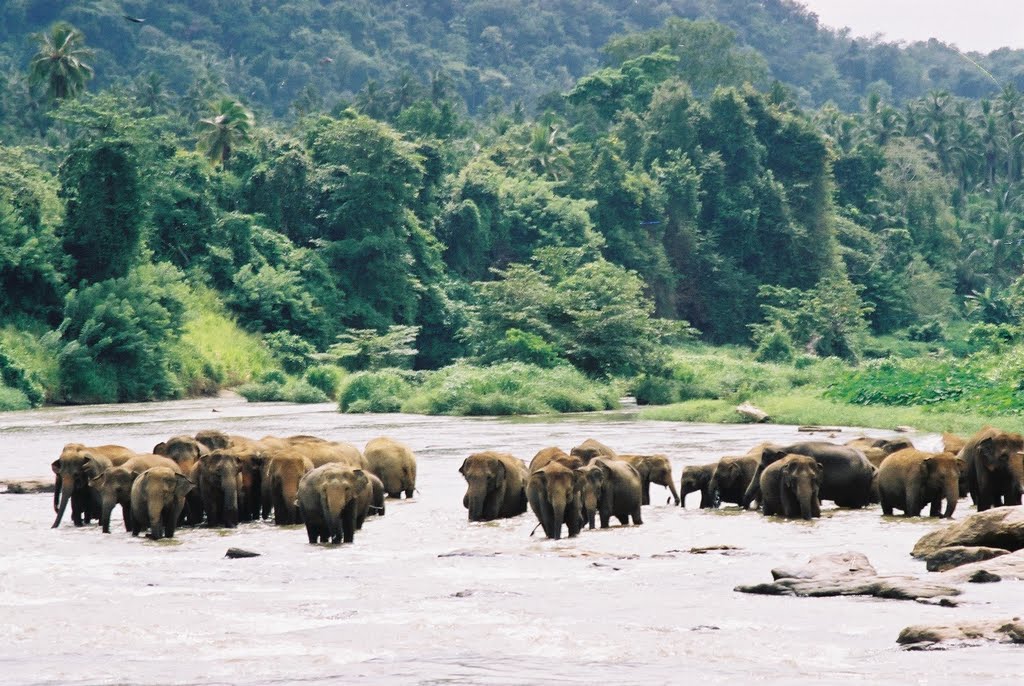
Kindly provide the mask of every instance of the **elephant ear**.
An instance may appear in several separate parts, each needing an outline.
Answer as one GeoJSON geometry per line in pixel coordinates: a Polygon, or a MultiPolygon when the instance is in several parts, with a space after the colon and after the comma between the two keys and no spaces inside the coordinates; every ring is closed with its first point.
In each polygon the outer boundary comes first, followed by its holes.
{"type": "Polygon", "coordinates": [[[789,453],[785,450],[768,446],[764,448],[762,452],[761,463],[762,466],[766,467],[785,457],[789,453]]]}
{"type": "Polygon", "coordinates": [[[469,458],[466,458],[458,470],[460,474],[461,474],[465,475],[466,471],[467,463],[469,462],[469,458]]]}
{"type": "Polygon", "coordinates": [[[927,474],[931,474],[935,472],[939,465],[939,462],[933,459],[933,457],[927,457],[922,460],[922,466],[927,474]]]}
{"type": "Polygon", "coordinates": [[[54,474],[60,475],[60,469],[61,463],[59,458],[51,463],[51,468],[54,474]]]}
{"type": "Polygon", "coordinates": [[[194,483],[182,474],[175,474],[175,494],[178,496],[184,496],[195,487],[194,483]]]}
{"type": "Polygon", "coordinates": [[[603,459],[595,459],[592,464],[596,464],[599,468],[606,479],[610,479],[613,471],[610,465],[603,459]]]}
{"type": "Polygon", "coordinates": [[[965,476],[968,470],[968,466],[967,461],[960,457],[956,457],[955,462],[958,468],[958,470],[961,476],[965,476]]]}
{"type": "Polygon", "coordinates": [[[989,470],[994,469],[994,465],[990,464],[992,460],[995,444],[994,440],[992,436],[987,436],[976,444],[975,451],[978,458],[980,458],[984,466],[989,470]]]}
{"type": "Polygon", "coordinates": [[[88,482],[90,486],[97,489],[102,487],[107,479],[108,471],[104,471],[97,476],[91,477],[88,482]]]}
{"type": "Polygon", "coordinates": [[[497,480],[502,481],[506,478],[507,470],[506,465],[501,460],[497,460],[496,469],[496,476],[497,480]]]}
{"type": "Polygon", "coordinates": [[[156,444],[152,450],[152,453],[157,455],[166,456],[167,454],[167,446],[166,442],[161,442],[156,444]]]}

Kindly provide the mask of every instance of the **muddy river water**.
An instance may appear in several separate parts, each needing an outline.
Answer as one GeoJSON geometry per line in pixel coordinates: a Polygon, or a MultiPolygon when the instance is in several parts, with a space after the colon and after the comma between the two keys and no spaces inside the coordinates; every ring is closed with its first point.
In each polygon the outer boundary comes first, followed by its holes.
{"type": "MultiPolygon", "coordinates": [[[[1024,652],[1008,645],[916,653],[898,649],[894,640],[904,625],[1001,618],[1024,612],[1024,582],[972,585],[957,609],[866,598],[801,599],[745,595],[732,591],[737,584],[768,581],[772,566],[801,564],[813,553],[863,551],[881,573],[926,573],[908,554],[916,539],[939,524],[925,519],[882,518],[878,509],[843,511],[826,508],[820,521],[780,522],[732,507],[713,512],[697,510],[698,494],[690,494],[687,510],[666,505],[667,491],[655,485],[641,527],[611,527],[556,542],[529,535],[536,523],[532,513],[495,523],[469,524],[461,501],[465,485],[457,469],[469,452],[501,448],[528,460],[542,446],[570,447],[591,436],[629,453],[662,452],[671,456],[676,480],[682,467],[745,451],[760,440],[791,441],[806,438],[792,427],[699,425],[641,421],[630,411],[543,419],[440,418],[405,415],[348,416],[327,405],[248,404],[236,398],[223,398],[170,403],[53,409],[0,415],[0,477],[43,477],[65,442],[119,443],[144,452],[166,437],[209,427],[254,436],[308,433],[358,444],[383,433],[409,443],[419,459],[418,497],[389,504],[385,518],[370,519],[351,546],[309,546],[303,528],[246,523],[235,530],[181,529],[173,541],[134,539],[115,523],[111,536],[94,526],[75,529],[69,517],[54,531],[51,495],[0,495],[0,684],[269,684],[315,682],[347,684],[687,684],[694,683],[1021,684],[1024,652]],[[261,553],[260,557],[234,560],[223,557],[232,545],[261,553]],[[735,550],[693,555],[691,547],[733,545],[735,550]]],[[[937,446],[936,435],[911,436],[923,448],[937,446]]],[[[971,510],[963,500],[955,516],[963,518],[971,510]]]]}

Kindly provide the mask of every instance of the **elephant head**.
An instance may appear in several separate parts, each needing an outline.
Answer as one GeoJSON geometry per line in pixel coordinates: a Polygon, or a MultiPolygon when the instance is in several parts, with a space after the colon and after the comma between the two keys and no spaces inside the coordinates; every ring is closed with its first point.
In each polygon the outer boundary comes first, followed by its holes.
{"type": "MultiPolygon", "coordinates": [[[[132,491],[137,487],[145,492],[146,515],[149,522],[150,532],[149,537],[156,540],[166,537],[173,537],[174,528],[188,492],[195,486],[188,478],[167,468],[157,467],[144,472],[145,479],[139,478],[132,491]]],[[[137,525],[133,522],[133,530],[137,525]]],[[[134,519],[138,514],[132,514],[134,519]]]]}
{"type": "Polygon", "coordinates": [[[977,448],[982,468],[989,472],[996,473],[1010,473],[1024,448],[1024,438],[1019,434],[999,432],[985,437],[978,443],[977,448]]]}
{"type": "Polygon", "coordinates": [[[604,471],[597,465],[593,464],[575,469],[576,474],[580,477],[576,484],[582,517],[591,529],[595,529],[595,518],[607,484],[607,478],[604,471]]]}
{"type": "MultiPolygon", "coordinates": [[[[946,501],[946,507],[942,517],[951,519],[960,496],[959,483],[966,471],[967,466],[965,461],[949,453],[943,453],[923,459],[921,467],[925,492],[931,494],[941,494],[946,501]]],[[[932,511],[933,516],[939,513],[932,511]]]]}
{"type": "Polygon", "coordinates": [[[367,473],[361,469],[342,468],[331,474],[320,483],[319,487],[322,512],[326,527],[334,543],[352,542],[354,536],[355,522],[359,515],[356,511],[362,494],[371,487],[367,473]]]}
{"type": "Polygon", "coordinates": [[[616,451],[594,439],[587,439],[578,446],[572,448],[569,454],[583,460],[583,464],[588,464],[596,458],[605,457],[613,458],[617,456],[616,451]]]}
{"type": "Polygon", "coordinates": [[[820,507],[819,492],[823,471],[822,467],[813,458],[802,456],[792,456],[786,464],[782,466],[781,485],[783,502],[788,500],[791,506],[783,510],[785,514],[794,514],[798,511],[803,519],[808,520],[820,516],[820,507]],[[796,507],[792,507],[795,501],[796,507]]]}
{"type": "Polygon", "coordinates": [[[761,499],[760,484],[760,478],[765,468],[778,461],[784,458],[789,452],[776,445],[764,444],[760,451],[760,461],[751,480],[743,496],[742,506],[748,508],[753,501],[761,499]]]}
{"type": "Polygon", "coordinates": [[[237,526],[239,519],[239,505],[242,480],[242,463],[238,456],[226,450],[217,450],[201,457],[198,464],[199,489],[211,525],[222,525],[230,528],[237,526]]]}
{"type": "Polygon", "coordinates": [[[467,482],[467,491],[464,497],[464,505],[468,508],[468,521],[486,521],[496,519],[505,498],[506,482],[506,466],[496,457],[487,453],[478,453],[466,458],[459,470],[467,482]]]}
{"type": "Polygon", "coordinates": [[[577,472],[556,463],[552,463],[534,472],[530,477],[530,490],[536,493],[538,516],[548,538],[560,539],[563,522],[567,526],[569,538],[576,536],[582,528],[582,514],[578,494],[581,489],[583,476],[577,472]]]}
{"type": "Polygon", "coordinates": [[[191,436],[174,436],[165,442],[158,443],[153,449],[153,454],[164,456],[174,461],[181,469],[184,474],[190,473],[194,464],[199,460],[202,455],[206,454],[210,451],[191,436]]]}
{"type": "Polygon", "coordinates": [[[680,497],[673,482],[671,463],[666,455],[657,454],[640,456],[636,459],[627,460],[636,468],[641,477],[643,489],[643,504],[650,504],[649,488],[651,483],[657,484],[669,488],[675,505],[680,505],[680,497]]]}
{"type": "Polygon", "coordinates": [[[708,507],[704,494],[708,492],[715,469],[715,465],[702,465],[698,466],[688,466],[683,468],[681,476],[679,493],[680,497],[680,505],[685,508],[685,498],[689,493],[700,491],[702,494],[702,506],[708,507]]]}
{"type": "Polygon", "coordinates": [[[210,451],[229,448],[232,444],[231,438],[224,432],[217,430],[205,430],[197,432],[194,439],[200,444],[204,446],[210,451]]]}

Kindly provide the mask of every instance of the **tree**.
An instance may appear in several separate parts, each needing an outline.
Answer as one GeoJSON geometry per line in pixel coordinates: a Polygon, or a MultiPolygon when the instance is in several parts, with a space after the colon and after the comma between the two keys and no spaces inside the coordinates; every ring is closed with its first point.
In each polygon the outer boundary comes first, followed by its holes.
{"type": "Polygon", "coordinates": [[[253,114],[237,100],[225,97],[212,104],[213,115],[199,120],[197,127],[199,135],[198,147],[213,161],[224,167],[237,145],[249,140],[251,130],[255,123],[253,114]]]}
{"type": "Polygon", "coordinates": [[[93,52],[84,47],[84,37],[82,33],[69,24],[62,22],[54,25],[47,33],[38,33],[33,36],[40,48],[30,62],[30,81],[33,86],[44,88],[48,98],[58,101],[74,97],[84,90],[86,83],[94,76],[94,69],[84,61],[93,57],[93,52]]]}

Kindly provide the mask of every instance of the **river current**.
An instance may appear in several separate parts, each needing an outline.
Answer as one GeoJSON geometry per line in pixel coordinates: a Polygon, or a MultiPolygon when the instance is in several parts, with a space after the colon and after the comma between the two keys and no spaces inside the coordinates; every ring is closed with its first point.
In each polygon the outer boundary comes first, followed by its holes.
{"type": "MultiPolygon", "coordinates": [[[[737,585],[769,580],[772,567],[801,565],[812,554],[853,550],[865,553],[881,574],[925,574],[924,565],[908,555],[917,538],[941,524],[929,519],[883,518],[877,506],[861,511],[825,509],[820,521],[779,521],[733,507],[701,512],[695,492],[684,509],[666,504],[668,490],[652,485],[652,505],[643,509],[644,525],[585,531],[577,539],[545,540],[532,514],[492,523],[469,523],[461,501],[466,486],[457,468],[469,453],[496,448],[529,460],[539,448],[554,445],[567,449],[590,436],[628,453],[669,454],[677,483],[682,467],[742,453],[760,441],[790,442],[809,438],[791,426],[724,426],[642,421],[629,411],[545,418],[507,419],[338,414],[332,405],[249,404],[235,397],[165,403],[67,408],[0,414],[0,478],[52,477],[48,467],[66,442],[123,444],[144,453],[169,436],[210,428],[249,436],[311,434],[362,445],[382,434],[408,442],[418,458],[418,497],[388,504],[386,517],[369,519],[351,546],[310,546],[303,528],[245,523],[235,530],[179,529],[174,540],[154,542],[126,534],[116,512],[111,535],[71,525],[70,515],[53,531],[52,495],[0,495],[0,684],[274,684],[316,682],[346,684],[814,684],[847,682],[861,684],[1021,684],[1024,658],[1019,646],[989,646],[947,651],[904,651],[894,641],[904,625],[1002,618],[1024,613],[1024,583],[971,584],[957,609],[866,598],[798,598],[745,595],[732,590],[737,585]],[[259,552],[260,558],[226,559],[229,546],[259,552]],[[716,552],[691,553],[691,547],[733,546],[716,552]]],[[[935,435],[911,435],[918,448],[937,448],[935,435]]],[[[961,519],[974,509],[962,500],[954,518],[961,519]]],[[[863,432],[846,429],[835,440],[847,441],[863,432]]]]}

